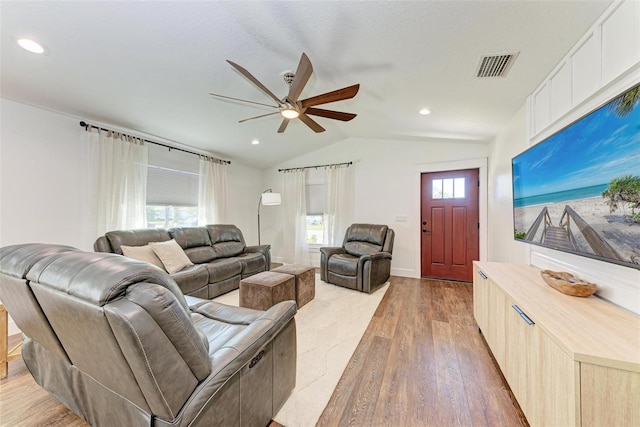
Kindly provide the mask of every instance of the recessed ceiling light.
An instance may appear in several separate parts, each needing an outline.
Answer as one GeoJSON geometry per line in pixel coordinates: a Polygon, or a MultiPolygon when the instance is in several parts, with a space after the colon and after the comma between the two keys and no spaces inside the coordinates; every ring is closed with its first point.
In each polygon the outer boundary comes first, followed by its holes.
{"type": "Polygon", "coordinates": [[[44,45],[35,41],[31,39],[25,38],[18,38],[17,41],[18,45],[24,49],[30,52],[38,54],[48,54],[48,49],[44,45]]]}
{"type": "Polygon", "coordinates": [[[260,141],[258,139],[254,139],[251,141],[252,145],[256,145],[260,144],[260,141]]]}
{"type": "Polygon", "coordinates": [[[424,108],[419,111],[419,114],[424,115],[428,115],[432,112],[428,109],[424,108]]]}

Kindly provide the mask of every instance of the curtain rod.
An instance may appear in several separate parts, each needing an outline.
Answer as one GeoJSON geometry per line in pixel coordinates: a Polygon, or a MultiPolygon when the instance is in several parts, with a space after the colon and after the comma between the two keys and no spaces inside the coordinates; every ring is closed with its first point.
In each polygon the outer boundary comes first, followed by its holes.
{"type": "MultiPolygon", "coordinates": [[[[142,139],[146,142],[168,148],[168,149],[172,150],[176,150],[198,156],[205,157],[209,157],[219,161],[227,164],[231,164],[231,161],[222,159],[216,158],[212,156],[208,156],[190,151],[180,148],[171,146],[161,143],[144,139],[142,139]]],[[[119,132],[117,131],[113,131],[104,128],[91,125],[83,121],[80,121],[80,126],[86,129],[88,126],[107,132],[119,132]]]]}
{"type": "Polygon", "coordinates": [[[338,163],[332,164],[318,165],[312,166],[298,167],[292,168],[278,169],[278,172],[284,172],[296,170],[302,170],[316,168],[314,169],[333,166],[338,166],[345,165],[349,166],[353,164],[353,163],[354,162],[350,161],[348,162],[338,163]]]}

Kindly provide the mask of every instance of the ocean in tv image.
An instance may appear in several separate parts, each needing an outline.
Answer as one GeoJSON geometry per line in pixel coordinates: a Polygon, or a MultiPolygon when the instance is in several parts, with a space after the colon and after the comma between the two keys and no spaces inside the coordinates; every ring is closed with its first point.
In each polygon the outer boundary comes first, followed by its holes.
{"type": "Polygon", "coordinates": [[[604,260],[640,269],[640,84],[628,90],[614,99],[514,158],[512,162],[513,184],[514,238],[535,244],[604,260]]]}

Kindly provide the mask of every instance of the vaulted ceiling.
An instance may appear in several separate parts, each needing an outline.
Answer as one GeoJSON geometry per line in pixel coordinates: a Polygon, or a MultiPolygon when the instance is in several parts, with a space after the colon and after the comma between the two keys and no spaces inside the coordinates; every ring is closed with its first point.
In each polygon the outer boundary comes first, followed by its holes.
{"type": "Polygon", "coordinates": [[[488,142],[523,105],[526,98],[612,2],[606,1],[319,1],[290,2],[276,1],[94,1],[1,1],[0,5],[1,33],[0,96],[95,122],[168,139],[258,168],[268,167],[349,137],[425,141],[436,139],[488,142]],[[281,134],[276,132],[282,120],[276,115],[239,123],[243,119],[273,111],[269,107],[213,98],[210,92],[268,104],[272,101],[225,61],[230,60],[244,67],[275,94],[284,97],[289,89],[281,73],[295,70],[303,51],[308,55],[315,71],[301,95],[302,99],[360,82],[360,92],[352,99],[325,105],[328,109],[357,113],[355,120],[345,122],[316,118],[327,131],[316,134],[297,119],[281,134]],[[483,54],[520,52],[505,78],[476,78],[477,69],[483,54]],[[20,49],[14,39],[29,36],[46,45],[48,55],[38,55],[20,49]],[[428,116],[417,114],[422,107],[432,110],[428,116]]]}

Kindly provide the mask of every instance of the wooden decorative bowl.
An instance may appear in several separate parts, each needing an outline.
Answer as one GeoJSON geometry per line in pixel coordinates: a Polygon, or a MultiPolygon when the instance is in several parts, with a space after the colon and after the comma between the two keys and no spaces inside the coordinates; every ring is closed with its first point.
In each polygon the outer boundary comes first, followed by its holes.
{"type": "Polygon", "coordinates": [[[591,295],[597,291],[597,285],[592,283],[582,281],[570,273],[564,272],[556,272],[548,270],[544,270],[540,272],[542,277],[548,285],[561,292],[568,295],[582,297],[586,297],[591,295]]]}

